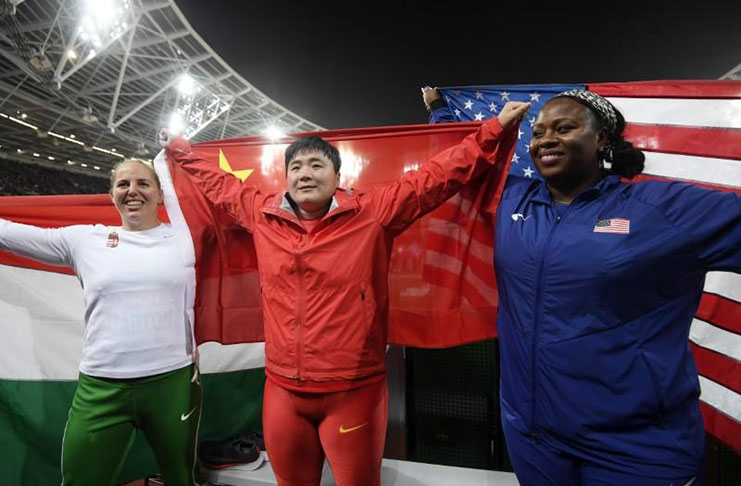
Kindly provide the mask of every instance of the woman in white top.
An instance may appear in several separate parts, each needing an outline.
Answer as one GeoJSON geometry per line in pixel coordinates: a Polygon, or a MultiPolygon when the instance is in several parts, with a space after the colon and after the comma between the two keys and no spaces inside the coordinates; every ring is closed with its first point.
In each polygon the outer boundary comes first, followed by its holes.
{"type": "Polygon", "coordinates": [[[85,309],[84,343],[78,385],[69,414],[63,441],[62,470],[64,486],[97,486],[114,484],[139,428],[151,444],[167,486],[194,485],[196,440],[200,418],[201,388],[194,362],[194,343],[191,323],[195,280],[192,244],[188,233],[160,222],[157,210],[164,197],[160,182],[152,167],[141,161],[131,159],[116,166],[111,177],[111,198],[122,219],[121,228],[98,225],[79,225],[47,230],[0,219],[0,248],[49,264],[73,267],[83,289],[85,309]]]}

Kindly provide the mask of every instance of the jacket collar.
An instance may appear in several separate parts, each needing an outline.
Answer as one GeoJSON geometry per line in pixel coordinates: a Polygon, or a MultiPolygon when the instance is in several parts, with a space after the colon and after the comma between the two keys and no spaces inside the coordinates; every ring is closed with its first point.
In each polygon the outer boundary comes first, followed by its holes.
{"type": "MultiPolygon", "coordinates": [[[[574,200],[575,202],[582,201],[590,201],[611,190],[620,183],[620,175],[610,175],[600,180],[595,186],[587,189],[578,195],[574,200]]],[[[544,180],[540,180],[536,185],[532,199],[533,202],[537,202],[545,204],[552,204],[553,200],[549,192],[544,180]]]]}
{"type": "MultiPolygon", "coordinates": [[[[283,193],[274,195],[263,208],[263,213],[272,215],[292,221],[300,225],[300,220],[294,209],[288,191],[283,193]]],[[[350,211],[355,211],[359,209],[359,205],[353,190],[347,190],[338,188],[335,193],[330,204],[329,210],[322,218],[322,220],[331,218],[337,215],[350,211]]]]}

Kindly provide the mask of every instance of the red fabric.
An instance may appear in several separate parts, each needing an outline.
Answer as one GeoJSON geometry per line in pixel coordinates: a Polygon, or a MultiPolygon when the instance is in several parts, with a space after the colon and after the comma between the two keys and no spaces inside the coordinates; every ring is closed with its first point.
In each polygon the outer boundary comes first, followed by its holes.
{"type": "Polygon", "coordinates": [[[268,380],[265,385],[263,408],[263,422],[266,448],[279,486],[296,486],[319,485],[325,455],[330,463],[337,486],[380,486],[381,464],[385,440],[388,411],[388,393],[386,380],[344,392],[313,394],[291,392],[268,380]]]}
{"type": "Polygon", "coordinates": [[[726,359],[727,357],[715,351],[702,347],[690,341],[690,346],[693,352],[699,373],[704,377],[709,379],[737,393],[741,393],[741,383],[738,379],[741,374],[741,365],[738,361],[726,359]]]}
{"type": "Polygon", "coordinates": [[[711,434],[732,448],[737,454],[741,454],[741,435],[738,434],[738,422],[734,419],[726,415],[721,411],[701,401],[700,406],[704,418],[706,430],[711,434]]]}
{"type": "Polygon", "coordinates": [[[634,146],[642,150],[666,153],[670,153],[694,156],[741,160],[741,146],[737,142],[739,135],[732,130],[723,130],[708,128],[638,124],[628,123],[624,132],[624,137],[632,142],[634,146]]]}
{"type": "Polygon", "coordinates": [[[704,292],[701,299],[696,315],[698,318],[736,334],[741,334],[741,304],[726,297],[704,292]]]}
{"type": "Polygon", "coordinates": [[[282,388],[295,392],[308,393],[327,393],[345,391],[365,386],[376,382],[385,380],[385,374],[381,373],[351,380],[334,380],[330,382],[324,381],[320,382],[308,381],[300,381],[283,377],[266,370],[267,377],[282,388]]]}
{"type": "MultiPolygon", "coordinates": [[[[433,294],[422,295],[420,308],[402,307],[389,322],[389,299],[401,297],[411,286],[428,287],[420,272],[398,276],[390,266],[393,239],[423,215],[437,207],[468,182],[474,180],[495,162],[491,194],[500,195],[517,133],[509,133],[500,146],[501,128],[495,119],[453,147],[432,158],[417,171],[404,171],[404,166],[358,168],[391,158],[419,162],[438,150],[459,142],[469,127],[448,128],[442,147],[439,135],[432,137],[423,129],[405,132],[361,139],[356,131],[352,144],[335,141],[343,154],[345,174],[350,173],[365,190],[351,191],[338,190],[335,197],[338,206],[309,232],[292,213],[281,207],[283,192],[269,193],[260,185],[283,177],[284,164],[280,157],[266,165],[264,150],[282,157],[283,148],[262,147],[261,175],[272,174],[268,182],[251,176],[246,185],[219,170],[214,163],[203,158],[198,146],[192,153],[184,140],[174,141],[167,154],[177,160],[173,171],[186,170],[216,208],[253,234],[253,243],[258,253],[266,338],[266,365],[270,371],[285,377],[319,381],[357,378],[384,371],[387,331],[391,342],[418,346],[433,343],[462,344],[461,335],[471,340],[490,337],[494,314],[476,314],[476,309],[465,309],[471,315],[459,323],[476,329],[462,332],[450,318],[456,311],[447,300],[442,307],[433,294]],[[405,279],[401,288],[389,290],[389,275],[405,279]],[[415,320],[394,319],[401,311],[419,315],[415,320]],[[442,340],[436,332],[448,333],[442,340]]],[[[239,341],[245,328],[256,326],[254,320],[224,320],[229,326],[211,326],[213,321],[197,320],[199,337],[226,342],[239,341]]],[[[186,206],[194,188],[181,186],[181,174],[174,179],[189,226],[199,228],[186,206]]],[[[233,245],[230,254],[224,253],[221,262],[239,261],[237,245],[233,245]]],[[[403,242],[394,248],[394,255],[404,260],[400,265],[406,271],[403,242]]],[[[252,289],[234,285],[231,291],[244,299],[252,289]]],[[[241,170],[234,155],[227,156],[232,169],[241,170]]],[[[202,274],[217,274],[213,268],[201,269],[201,261],[196,270],[202,274]]],[[[222,296],[232,281],[220,279],[222,296]]],[[[411,230],[415,245],[420,248],[419,234],[411,230]]],[[[207,305],[199,288],[199,307],[207,305]]],[[[322,135],[332,141],[332,132],[322,135]]]]}
{"type": "Polygon", "coordinates": [[[587,89],[606,97],[626,97],[705,98],[741,98],[741,84],[736,80],[658,80],[656,81],[646,81],[623,83],[590,83],[587,89]]]}

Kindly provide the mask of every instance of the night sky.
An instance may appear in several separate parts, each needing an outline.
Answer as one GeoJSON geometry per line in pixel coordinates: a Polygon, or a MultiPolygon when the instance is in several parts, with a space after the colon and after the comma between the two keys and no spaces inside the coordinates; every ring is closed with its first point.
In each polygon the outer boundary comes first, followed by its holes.
{"type": "Polygon", "coordinates": [[[649,3],[593,2],[591,7],[534,7],[541,2],[517,2],[521,7],[507,7],[502,1],[436,3],[366,1],[362,2],[230,0],[175,0],[193,26],[212,48],[249,82],[287,108],[327,128],[338,128],[423,123],[426,118],[419,87],[495,84],[565,83],[667,79],[716,79],[741,62],[741,2],[694,2],[685,8],[683,2],[664,2],[665,8],[651,8],[649,3]]]}

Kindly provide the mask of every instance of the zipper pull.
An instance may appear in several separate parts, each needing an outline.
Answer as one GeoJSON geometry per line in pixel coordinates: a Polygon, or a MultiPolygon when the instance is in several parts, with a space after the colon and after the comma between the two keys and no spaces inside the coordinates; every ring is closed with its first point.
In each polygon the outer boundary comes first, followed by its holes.
{"type": "Polygon", "coordinates": [[[365,301],[365,291],[363,290],[361,290],[361,300],[364,301],[365,301]]]}

